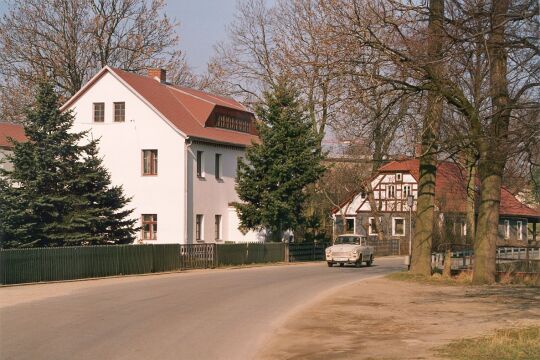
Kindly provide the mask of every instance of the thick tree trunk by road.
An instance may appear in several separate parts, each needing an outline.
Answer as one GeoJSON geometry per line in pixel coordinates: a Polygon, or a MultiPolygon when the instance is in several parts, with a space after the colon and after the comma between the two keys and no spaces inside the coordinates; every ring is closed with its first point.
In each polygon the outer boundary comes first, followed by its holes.
{"type": "MultiPolygon", "coordinates": [[[[433,237],[436,169],[436,145],[443,108],[443,98],[438,95],[436,91],[428,91],[428,107],[424,118],[422,134],[422,153],[420,159],[420,177],[418,187],[417,211],[411,263],[411,272],[427,276],[431,276],[431,250],[433,237]]],[[[428,56],[435,60],[430,67],[433,76],[439,74],[442,44],[442,40],[444,36],[443,24],[444,8],[444,0],[430,0],[429,8],[430,12],[428,30],[429,35],[428,56]]]]}
{"type": "Polygon", "coordinates": [[[466,161],[467,173],[467,202],[466,227],[467,231],[465,241],[468,245],[472,244],[475,236],[476,230],[476,185],[477,169],[476,158],[469,154],[466,161]]]}
{"type": "Polygon", "coordinates": [[[500,193],[503,173],[507,157],[507,143],[510,118],[510,100],[508,91],[507,68],[507,54],[505,45],[505,24],[507,20],[509,5],[509,0],[499,0],[492,3],[491,32],[487,41],[487,47],[490,60],[489,72],[490,82],[490,91],[492,114],[489,132],[479,139],[480,150],[480,157],[478,170],[481,182],[481,191],[479,213],[474,247],[475,255],[475,261],[473,269],[473,284],[487,284],[495,282],[496,261],[495,261],[498,232],[500,200],[500,193]]]}

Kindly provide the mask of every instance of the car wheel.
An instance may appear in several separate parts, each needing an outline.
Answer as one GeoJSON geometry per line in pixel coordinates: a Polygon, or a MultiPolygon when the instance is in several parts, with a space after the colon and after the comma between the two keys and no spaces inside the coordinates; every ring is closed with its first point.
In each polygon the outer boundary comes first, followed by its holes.
{"type": "Polygon", "coordinates": [[[327,262],[327,266],[329,267],[333,267],[333,263],[331,262],[327,262]]]}
{"type": "Polygon", "coordinates": [[[370,258],[366,263],[366,264],[368,267],[372,265],[373,261],[373,255],[371,255],[370,258]]]}
{"type": "Polygon", "coordinates": [[[355,267],[359,268],[360,266],[361,268],[362,262],[362,258],[360,255],[360,257],[356,263],[355,262],[355,267]]]}

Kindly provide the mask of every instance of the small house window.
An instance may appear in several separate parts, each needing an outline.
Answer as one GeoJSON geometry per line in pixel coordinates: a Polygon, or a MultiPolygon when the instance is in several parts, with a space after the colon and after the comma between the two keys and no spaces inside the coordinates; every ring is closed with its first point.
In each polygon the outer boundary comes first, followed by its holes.
{"type": "Polygon", "coordinates": [[[218,240],[222,239],[221,231],[222,221],[222,216],[220,215],[215,215],[215,239],[218,240]]]}
{"type": "Polygon", "coordinates": [[[157,175],[158,167],[158,150],[144,150],[142,151],[143,155],[143,175],[157,175]]]}
{"type": "Polygon", "coordinates": [[[355,218],[346,218],[345,227],[345,232],[348,233],[355,233],[355,218]]]}
{"type": "Polygon", "coordinates": [[[405,219],[403,218],[399,218],[395,217],[397,218],[393,218],[392,231],[393,236],[405,236],[405,219]]]}
{"type": "Polygon", "coordinates": [[[411,195],[411,186],[409,185],[404,185],[403,188],[403,199],[407,199],[408,196],[411,195]]]}
{"type": "Polygon", "coordinates": [[[504,220],[504,237],[505,239],[509,239],[510,237],[510,221],[508,220],[504,220]]]}
{"type": "Polygon", "coordinates": [[[361,197],[361,199],[365,199],[366,197],[366,192],[362,191],[360,195],[361,197]]]}
{"type": "Polygon", "coordinates": [[[220,154],[215,154],[215,178],[217,179],[221,179],[221,159],[222,155],[220,154]]]}
{"type": "Polygon", "coordinates": [[[100,102],[102,103],[94,103],[93,106],[94,113],[93,116],[93,121],[96,122],[104,122],[104,115],[105,107],[104,103],[100,102]]]}
{"type": "Polygon", "coordinates": [[[376,218],[370,217],[369,220],[369,225],[368,234],[371,235],[377,235],[378,233],[377,227],[377,223],[375,219],[376,218]]]}
{"type": "Polygon", "coordinates": [[[197,151],[197,160],[196,158],[197,165],[196,163],[197,169],[197,175],[199,178],[203,178],[204,176],[204,166],[203,162],[204,160],[203,155],[203,151],[197,151]]]}
{"type": "Polygon", "coordinates": [[[393,185],[388,185],[387,188],[387,198],[395,198],[395,186],[393,185]]]}
{"type": "Polygon", "coordinates": [[[142,239],[145,240],[156,240],[157,238],[157,214],[143,214],[142,217],[142,239]]]}
{"type": "Polygon", "coordinates": [[[204,232],[203,226],[204,216],[201,214],[197,214],[196,217],[196,221],[195,234],[196,240],[203,240],[203,230],[204,232]]]}
{"type": "Polygon", "coordinates": [[[402,174],[400,173],[396,173],[396,181],[400,182],[401,180],[402,182],[402,174]]]}
{"type": "Polygon", "coordinates": [[[522,221],[517,221],[517,226],[518,238],[519,240],[523,240],[523,226],[522,221]]]}
{"type": "Polygon", "coordinates": [[[125,102],[115,102],[114,105],[114,121],[117,122],[124,122],[125,120],[125,102]]]}

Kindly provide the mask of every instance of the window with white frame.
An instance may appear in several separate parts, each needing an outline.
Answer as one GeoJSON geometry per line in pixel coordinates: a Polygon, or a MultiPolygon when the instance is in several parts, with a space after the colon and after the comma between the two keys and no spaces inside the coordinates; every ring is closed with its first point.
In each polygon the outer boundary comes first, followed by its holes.
{"type": "Polygon", "coordinates": [[[401,180],[402,182],[402,174],[400,173],[396,173],[396,181],[400,182],[401,180]]]}
{"type": "Polygon", "coordinates": [[[403,188],[402,198],[405,199],[410,195],[411,195],[411,186],[409,185],[404,185],[403,188]]]}
{"type": "Polygon", "coordinates": [[[215,177],[216,179],[221,180],[221,171],[222,173],[221,166],[222,168],[221,163],[222,155],[217,153],[215,155],[215,177]]]}
{"type": "Polygon", "coordinates": [[[504,220],[504,237],[505,239],[509,239],[510,237],[510,221],[508,220],[504,220]]]}
{"type": "Polygon", "coordinates": [[[355,218],[353,217],[348,217],[350,218],[346,218],[345,227],[345,232],[348,233],[355,233],[355,218]]]}
{"type": "Polygon", "coordinates": [[[395,185],[387,185],[386,189],[387,191],[387,198],[395,198],[395,185]]]}
{"type": "Polygon", "coordinates": [[[195,239],[199,241],[202,241],[204,238],[204,216],[205,215],[199,214],[196,215],[195,234],[195,239]]]}
{"type": "Polygon", "coordinates": [[[523,226],[522,221],[517,221],[517,226],[518,238],[519,240],[523,240],[523,226]]]}
{"type": "Polygon", "coordinates": [[[203,178],[205,177],[204,168],[204,160],[203,151],[197,151],[196,156],[196,163],[197,175],[199,178],[203,178]]]}
{"type": "Polygon", "coordinates": [[[222,216],[220,215],[215,215],[215,240],[221,240],[222,238],[222,216]]]}
{"type": "Polygon", "coordinates": [[[377,235],[378,233],[377,227],[377,223],[374,217],[370,217],[368,221],[369,221],[368,232],[369,235],[377,235]]]}
{"type": "Polygon", "coordinates": [[[405,236],[405,218],[393,217],[392,220],[392,235],[395,236],[405,236]]]}

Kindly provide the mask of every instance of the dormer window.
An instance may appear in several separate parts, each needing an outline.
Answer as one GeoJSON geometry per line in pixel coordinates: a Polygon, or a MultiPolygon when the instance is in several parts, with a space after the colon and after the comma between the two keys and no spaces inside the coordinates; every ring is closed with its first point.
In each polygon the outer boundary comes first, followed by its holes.
{"type": "Polygon", "coordinates": [[[221,128],[237,131],[248,133],[250,132],[250,120],[246,118],[243,118],[226,114],[218,114],[216,120],[215,126],[221,128]]]}

